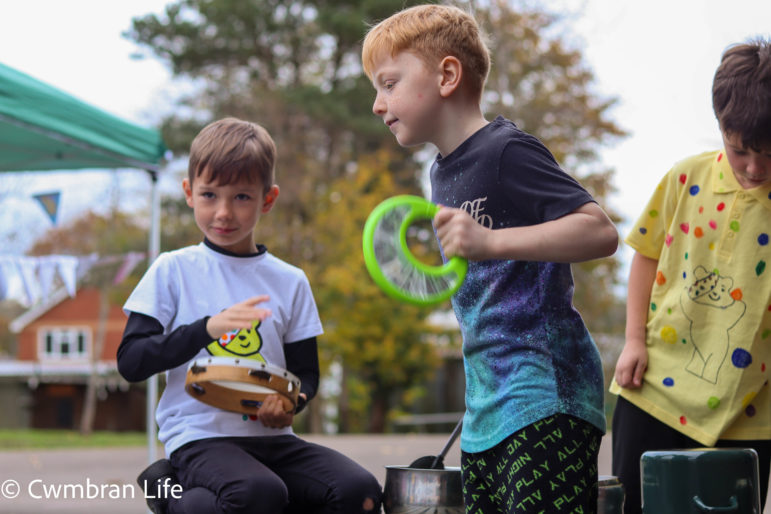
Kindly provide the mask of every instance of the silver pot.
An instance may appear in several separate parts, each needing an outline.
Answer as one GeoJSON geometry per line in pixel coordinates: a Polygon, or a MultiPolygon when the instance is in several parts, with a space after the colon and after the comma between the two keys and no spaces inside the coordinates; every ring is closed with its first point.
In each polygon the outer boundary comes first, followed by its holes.
{"type": "Polygon", "coordinates": [[[444,469],[425,469],[411,468],[404,466],[386,466],[386,476],[384,490],[384,508],[386,514],[461,514],[465,513],[463,501],[461,472],[460,468],[448,467],[444,469]]]}

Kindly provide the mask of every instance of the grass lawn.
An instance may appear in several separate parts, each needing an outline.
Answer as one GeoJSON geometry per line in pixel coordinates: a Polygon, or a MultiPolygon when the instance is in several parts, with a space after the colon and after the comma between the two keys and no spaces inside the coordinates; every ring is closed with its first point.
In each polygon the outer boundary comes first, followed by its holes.
{"type": "Polygon", "coordinates": [[[66,430],[50,430],[30,429],[18,430],[0,429],[0,450],[26,449],[31,448],[51,449],[58,448],[138,446],[146,445],[147,438],[145,432],[119,432],[97,431],[88,436],[81,435],[78,431],[66,430]]]}

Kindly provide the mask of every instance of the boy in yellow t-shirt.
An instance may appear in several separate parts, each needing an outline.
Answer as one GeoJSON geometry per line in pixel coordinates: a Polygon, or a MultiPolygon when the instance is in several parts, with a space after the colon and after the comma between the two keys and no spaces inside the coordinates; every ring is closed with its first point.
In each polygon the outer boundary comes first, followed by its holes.
{"type": "Polygon", "coordinates": [[[631,266],[628,288],[626,343],[618,360],[611,391],[620,395],[613,420],[613,472],[626,487],[625,513],[641,513],[640,458],[645,451],[705,446],[754,448],[759,454],[761,500],[765,504],[771,459],[771,397],[768,384],[771,362],[771,218],[771,42],[759,40],[727,48],[715,75],[713,85],[713,105],[723,137],[724,149],[687,158],[678,164],[663,178],[626,242],[636,250],[631,266]]]}

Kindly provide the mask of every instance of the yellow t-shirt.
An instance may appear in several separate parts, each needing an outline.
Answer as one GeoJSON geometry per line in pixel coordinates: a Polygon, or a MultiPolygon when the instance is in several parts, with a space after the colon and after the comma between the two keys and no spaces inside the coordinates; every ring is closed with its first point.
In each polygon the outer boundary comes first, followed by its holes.
{"type": "Polygon", "coordinates": [[[768,384],[771,359],[771,185],[745,190],[737,182],[723,151],[700,154],[678,163],[662,180],[626,241],[636,252],[659,261],[648,312],[646,342],[649,363],[641,389],[622,389],[613,381],[611,389],[666,424],[707,446],[714,445],[717,439],[771,439],[771,397],[768,384]]]}

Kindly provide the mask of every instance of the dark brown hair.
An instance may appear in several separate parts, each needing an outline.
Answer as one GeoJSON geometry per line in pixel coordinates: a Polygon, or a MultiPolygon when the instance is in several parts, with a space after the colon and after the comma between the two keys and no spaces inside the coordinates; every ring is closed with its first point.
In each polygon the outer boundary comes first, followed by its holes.
{"type": "Polygon", "coordinates": [[[267,193],[274,184],[274,171],[276,151],[275,144],[268,132],[258,124],[234,118],[223,118],[204,127],[191,144],[188,168],[188,178],[191,183],[205,172],[209,181],[224,185],[243,181],[262,181],[263,190],[267,193]]]}
{"type": "Polygon", "coordinates": [[[771,42],[758,38],[747,43],[734,45],[728,48],[724,53],[720,64],[715,74],[712,91],[714,111],[719,122],[721,130],[730,135],[740,136],[743,147],[757,151],[771,147],[771,42]]]}

